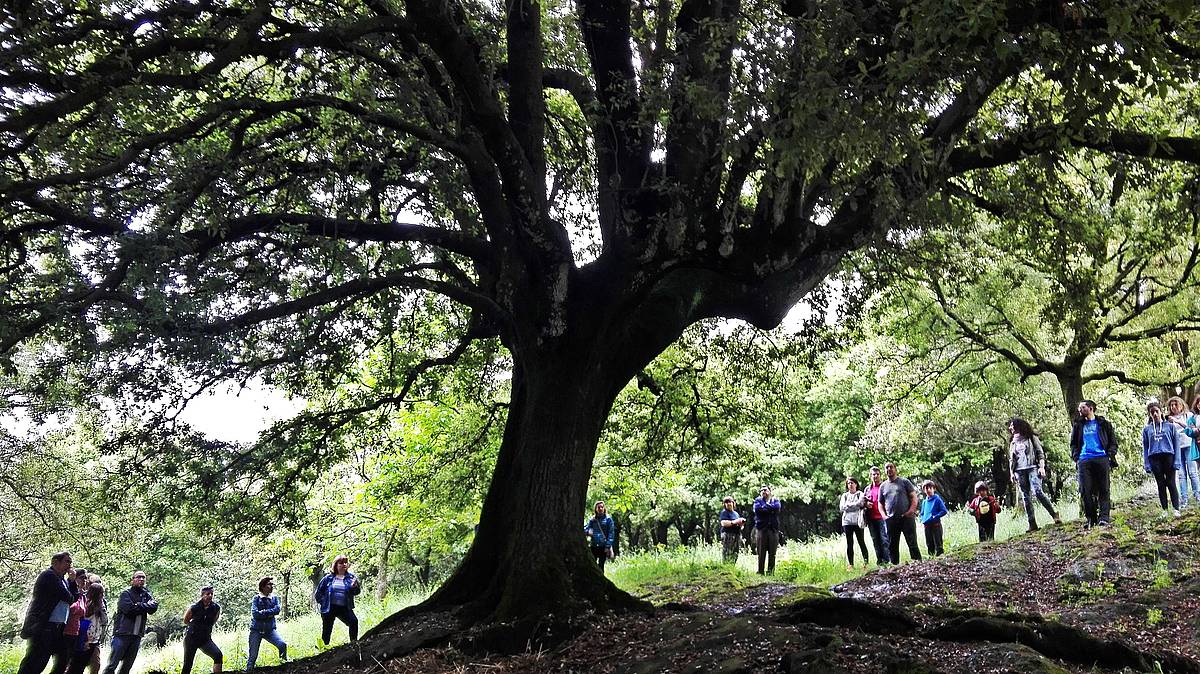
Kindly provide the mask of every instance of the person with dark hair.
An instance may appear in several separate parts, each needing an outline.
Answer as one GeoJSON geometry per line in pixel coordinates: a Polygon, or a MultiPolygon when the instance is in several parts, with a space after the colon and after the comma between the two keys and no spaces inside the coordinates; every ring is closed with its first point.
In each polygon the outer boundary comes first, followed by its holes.
{"type": "Polygon", "coordinates": [[[944,534],[941,520],[948,512],[943,499],[938,493],[938,484],[932,480],[927,480],[922,483],[922,490],[924,494],[920,507],[920,519],[924,530],[928,556],[935,557],[944,554],[944,534]]]}
{"type": "Polygon", "coordinates": [[[869,471],[871,482],[864,491],[864,521],[872,539],[877,562],[879,566],[887,565],[890,561],[889,551],[890,543],[888,539],[885,521],[880,500],[880,491],[882,487],[881,470],[876,466],[872,466],[869,471]]]}
{"type": "Polygon", "coordinates": [[[190,674],[197,650],[202,651],[213,660],[213,674],[221,674],[223,663],[223,654],[212,638],[212,630],[220,618],[221,608],[214,600],[214,588],[210,586],[201,588],[199,601],[187,609],[183,617],[183,623],[187,626],[183,642],[184,650],[181,674],[190,674]]]}
{"type": "Polygon", "coordinates": [[[1041,480],[1045,478],[1045,451],[1039,437],[1026,420],[1019,418],[1012,418],[1007,426],[1010,435],[1009,454],[1010,479],[1021,491],[1028,524],[1028,531],[1035,531],[1039,528],[1036,519],[1034,499],[1041,503],[1056,524],[1061,524],[1061,519],[1049,498],[1043,490],[1041,480]]]}
{"type": "Polygon", "coordinates": [[[1156,401],[1147,405],[1148,420],[1142,431],[1143,461],[1145,471],[1153,475],[1157,484],[1159,498],[1163,516],[1168,515],[1168,492],[1174,516],[1180,516],[1180,505],[1175,476],[1175,471],[1181,467],[1178,450],[1177,429],[1165,419],[1161,405],[1156,401]]]}
{"type": "Polygon", "coordinates": [[[75,569],[70,573],[74,578],[77,599],[69,608],[68,618],[63,630],[63,637],[59,650],[55,655],[55,663],[50,674],[65,674],[70,666],[77,651],[83,648],[81,636],[81,632],[85,632],[90,624],[90,620],[84,617],[87,611],[87,593],[90,583],[85,569],[75,569]]]}
{"type": "Polygon", "coordinates": [[[727,563],[736,563],[739,555],[741,544],[741,534],[745,519],[735,510],[735,502],[732,496],[725,496],[722,502],[723,506],[719,514],[719,521],[721,528],[720,536],[722,544],[723,561],[727,563]]]}
{"type": "Polygon", "coordinates": [[[49,567],[40,573],[35,582],[31,600],[19,635],[27,641],[27,650],[18,668],[18,674],[41,674],[52,656],[64,657],[64,628],[69,618],[70,606],[77,601],[77,587],[71,574],[72,555],[64,551],[52,555],[49,567]]]}
{"type": "Polygon", "coordinates": [[[349,639],[352,644],[357,643],[358,631],[358,620],[354,612],[354,597],[362,591],[360,581],[348,570],[349,564],[348,557],[340,554],[334,559],[330,572],[319,582],[315,595],[322,618],[322,641],[325,645],[329,643],[335,618],[347,625],[349,632],[349,639]]]}
{"type": "Polygon", "coordinates": [[[86,669],[99,670],[99,652],[101,645],[108,637],[109,621],[103,585],[99,581],[99,577],[90,575],[86,597],[86,607],[81,624],[80,647],[74,652],[67,674],[82,674],[86,669]],[[87,620],[87,627],[83,628],[82,622],[87,620]]]}
{"type": "Polygon", "coordinates": [[[869,557],[865,543],[864,530],[864,515],[865,499],[862,491],[860,491],[858,481],[852,477],[848,477],[845,482],[846,490],[839,499],[839,510],[841,514],[841,525],[846,541],[846,552],[849,571],[854,569],[854,540],[856,537],[861,551],[864,567],[869,564],[869,557]]]}
{"type": "Polygon", "coordinates": [[[121,674],[129,674],[140,649],[141,641],[145,633],[149,615],[158,611],[158,604],[146,587],[147,575],[142,571],[135,571],[132,577],[131,586],[120,594],[114,625],[114,634],[109,661],[104,670],[104,674],[115,674],[119,663],[121,674]]]}
{"type": "Polygon", "coordinates": [[[900,536],[904,537],[911,559],[917,561],[922,559],[916,536],[916,515],[918,504],[916,489],[912,482],[898,474],[897,466],[890,462],[885,464],[885,471],[888,478],[880,487],[880,501],[884,515],[889,545],[889,558],[892,564],[899,564],[900,555],[900,536]]]}
{"type": "Polygon", "coordinates": [[[1105,417],[1096,415],[1096,402],[1084,399],[1077,407],[1078,415],[1073,422],[1070,444],[1072,460],[1076,462],[1082,505],[1087,526],[1107,526],[1110,522],[1110,472],[1117,467],[1118,440],[1110,422],[1105,417]]]}
{"type": "Polygon", "coordinates": [[[251,672],[256,664],[261,642],[265,639],[277,648],[281,662],[287,662],[287,645],[277,630],[276,617],[282,611],[278,597],[273,595],[273,577],[262,577],[258,584],[258,594],[252,598],[251,609],[251,617],[246,672],[251,672]]]}
{"type": "Polygon", "coordinates": [[[777,550],[779,543],[779,516],[781,505],[780,501],[772,496],[772,492],[769,486],[763,486],[760,490],[760,496],[753,502],[753,510],[755,521],[754,525],[757,544],[757,574],[773,574],[774,570],[777,550]]]}
{"type": "Polygon", "coordinates": [[[593,517],[584,525],[584,532],[589,538],[589,543],[591,554],[596,561],[602,574],[604,573],[605,563],[614,557],[613,546],[615,542],[615,521],[607,514],[605,501],[597,501],[594,506],[593,517]]]}
{"type": "Polygon", "coordinates": [[[975,497],[968,504],[968,511],[976,518],[979,541],[982,542],[994,540],[997,517],[1001,507],[995,497],[990,494],[988,484],[984,481],[978,481],[975,486],[975,497]]]}

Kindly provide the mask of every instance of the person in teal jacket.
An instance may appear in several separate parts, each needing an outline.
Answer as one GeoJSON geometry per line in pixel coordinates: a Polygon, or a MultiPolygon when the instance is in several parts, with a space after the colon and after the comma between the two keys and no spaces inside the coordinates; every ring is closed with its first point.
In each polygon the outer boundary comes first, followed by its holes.
{"type": "Polygon", "coordinates": [[[943,534],[944,534],[941,520],[948,512],[943,499],[938,493],[938,486],[933,480],[927,480],[922,483],[922,490],[925,496],[920,505],[919,519],[924,528],[927,548],[929,556],[939,556],[944,553],[943,534]]]}

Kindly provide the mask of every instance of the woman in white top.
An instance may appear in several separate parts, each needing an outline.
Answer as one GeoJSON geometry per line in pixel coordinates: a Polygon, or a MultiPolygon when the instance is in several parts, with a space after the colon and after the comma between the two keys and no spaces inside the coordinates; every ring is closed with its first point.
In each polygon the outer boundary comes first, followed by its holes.
{"type": "Polygon", "coordinates": [[[864,494],[860,490],[856,478],[848,477],[846,481],[846,492],[842,494],[839,500],[839,510],[841,514],[841,527],[846,539],[848,567],[852,571],[854,567],[854,539],[856,537],[861,550],[864,567],[869,563],[869,559],[863,531],[863,523],[864,494]]]}

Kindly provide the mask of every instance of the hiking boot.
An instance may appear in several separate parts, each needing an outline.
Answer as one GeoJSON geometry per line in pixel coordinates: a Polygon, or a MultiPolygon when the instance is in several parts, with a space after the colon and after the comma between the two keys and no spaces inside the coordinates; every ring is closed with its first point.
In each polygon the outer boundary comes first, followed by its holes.
{"type": "Polygon", "coordinates": [[[1182,516],[1181,510],[1177,509],[1176,508],[1173,512],[1174,517],[1178,518],[1182,516]]]}
{"type": "Polygon", "coordinates": [[[1035,523],[1036,524],[1031,524],[1028,526],[1027,533],[1031,533],[1039,530],[1039,526],[1035,523]]]}

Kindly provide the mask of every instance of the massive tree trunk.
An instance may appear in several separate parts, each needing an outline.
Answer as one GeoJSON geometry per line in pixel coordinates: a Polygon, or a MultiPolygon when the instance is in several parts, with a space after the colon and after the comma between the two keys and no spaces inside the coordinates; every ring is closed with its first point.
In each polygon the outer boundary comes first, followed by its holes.
{"type": "Polygon", "coordinates": [[[646,605],[607,582],[589,555],[583,531],[586,492],[599,437],[616,394],[635,372],[627,362],[628,348],[595,333],[533,353],[514,352],[511,405],[493,479],[486,497],[476,538],[459,568],[428,601],[429,606],[463,606],[468,619],[502,621],[573,612],[588,609],[632,608],[646,605]]]}
{"type": "Polygon", "coordinates": [[[1055,373],[1062,393],[1066,417],[1069,423],[1076,415],[1076,409],[1078,405],[1084,398],[1082,389],[1083,385],[1082,373],[1080,369],[1060,370],[1055,373]]]}

